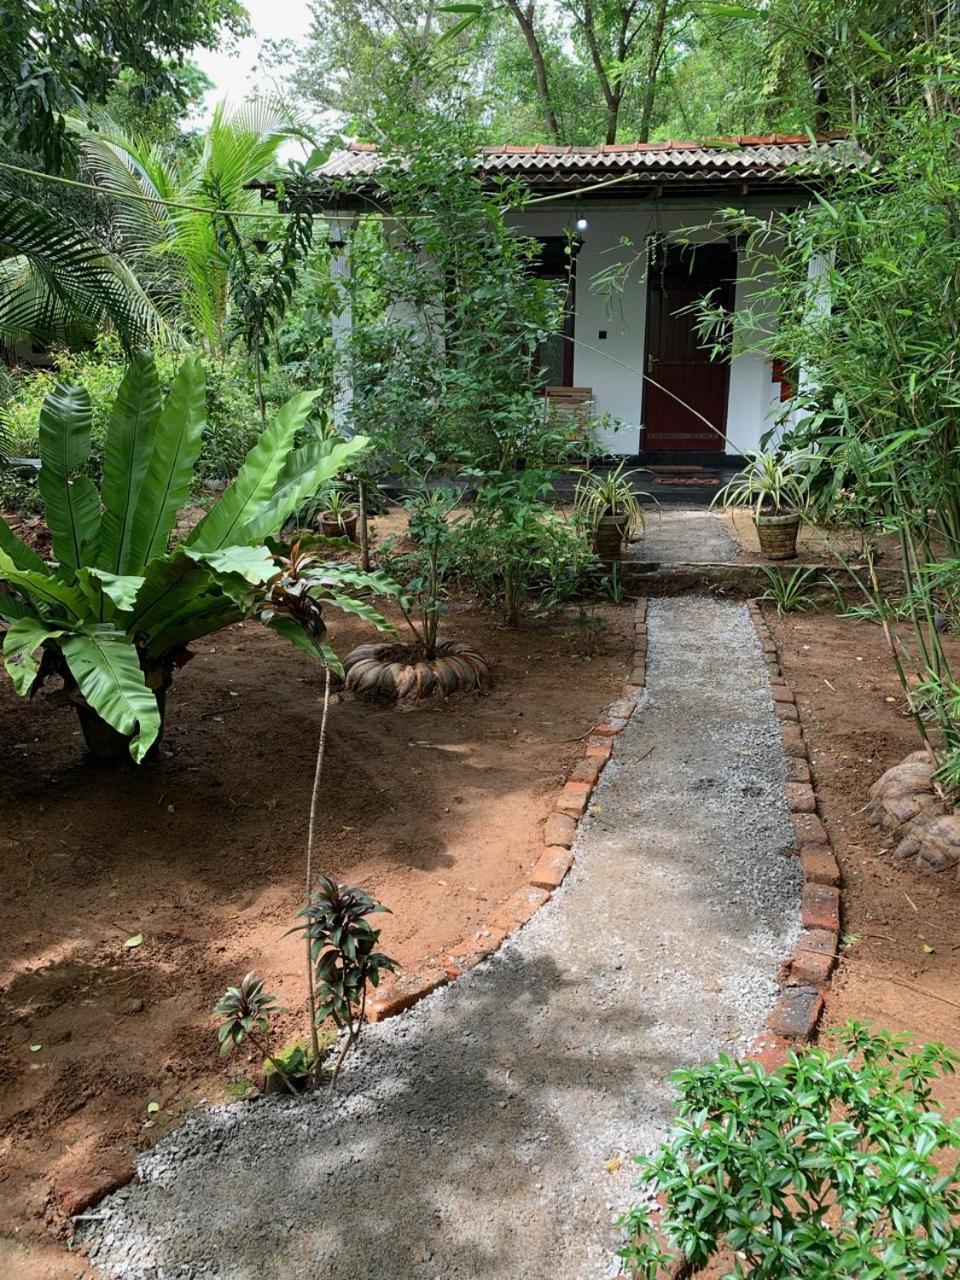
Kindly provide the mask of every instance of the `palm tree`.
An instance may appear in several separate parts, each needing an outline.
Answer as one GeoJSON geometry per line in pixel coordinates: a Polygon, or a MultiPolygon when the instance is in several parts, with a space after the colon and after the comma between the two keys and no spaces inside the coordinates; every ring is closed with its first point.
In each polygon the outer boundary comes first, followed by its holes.
{"type": "Polygon", "coordinates": [[[214,354],[222,351],[226,341],[231,249],[221,221],[207,211],[218,208],[241,213],[238,221],[249,238],[268,238],[270,225],[279,215],[275,205],[266,210],[249,184],[276,169],[279,148],[286,139],[301,133],[271,101],[261,99],[231,111],[223,104],[218,105],[198,157],[186,162],[141,139],[126,135],[104,114],[70,121],[84,170],[109,198],[118,254],[131,266],[168,324],[185,324],[194,340],[214,354]]]}
{"type": "Polygon", "coordinates": [[[56,340],[90,337],[99,328],[107,325],[116,331],[126,350],[133,350],[165,332],[165,321],[128,266],[118,257],[106,250],[88,230],[62,213],[5,189],[0,194],[0,343],[9,344],[30,339],[46,343],[56,340]]]}

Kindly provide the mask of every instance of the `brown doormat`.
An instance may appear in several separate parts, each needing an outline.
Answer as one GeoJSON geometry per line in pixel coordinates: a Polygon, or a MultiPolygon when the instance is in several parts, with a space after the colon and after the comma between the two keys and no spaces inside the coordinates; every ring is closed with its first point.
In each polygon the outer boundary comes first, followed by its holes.
{"type": "Polygon", "coordinates": [[[654,484],[664,485],[692,487],[716,487],[721,483],[718,477],[696,476],[665,475],[655,477],[654,484]]]}

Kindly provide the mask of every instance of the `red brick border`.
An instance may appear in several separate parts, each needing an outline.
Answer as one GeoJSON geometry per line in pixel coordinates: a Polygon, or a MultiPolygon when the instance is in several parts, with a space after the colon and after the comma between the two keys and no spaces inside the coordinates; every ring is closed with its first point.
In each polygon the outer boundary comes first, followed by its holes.
{"type": "Polygon", "coordinates": [[[646,615],[647,601],[644,597],[636,601],[634,619],[634,647],[627,680],[620,695],[585,739],[580,757],[576,760],[543,828],[542,849],[525,885],[497,907],[487,923],[473,937],[454,948],[440,965],[403,975],[366,1002],[367,1019],[377,1022],[403,1011],[440,986],[454,980],[499,948],[510,932],[526,923],[559,887],[573,863],[572,849],[579,821],[587,811],[592,792],[613,752],[616,739],[623,731],[645,691],[647,639],[646,615]]]}
{"type": "Polygon", "coordinates": [[[795,830],[797,847],[791,852],[800,858],[803,874],[800,933],[792,955],[780,966],[781,995],[767,1017],[766,1031],[751,1047],[748,1057],[759,1058],[769,1069],[783,1062],[792,1042],[811,1040],[823,1009],[823,995],[839,956],[840,934],[840,873],[828,832],[820,818],[808,753],[793,694],[783,676],[778,650],[757,600],[746,602],[763,650],[775,710],[781,729],[787,761],[786,799],[795,830]]]}

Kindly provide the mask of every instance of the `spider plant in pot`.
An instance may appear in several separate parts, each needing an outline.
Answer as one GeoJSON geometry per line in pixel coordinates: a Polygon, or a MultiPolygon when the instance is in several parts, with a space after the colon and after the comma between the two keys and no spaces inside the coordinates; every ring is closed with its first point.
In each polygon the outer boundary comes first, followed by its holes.
{"type": "Polygon", "coordinates": [[[644,517],[639,494],[634,490],[633,481],[636,471],[625,471],[625,462],[621,462],[615,469],[605,473],[583,472],[575,487],[574,508],[585,520],[592,533],[594,553],[602,560],[609,562],[619,558],[623,545],[637,525],[644,526],[644,517]]]}
{"type": "Polygon", "coordinates": [[[808,501],[810,474],[804,469],[815,457],[808,452],[793,451],[778,455],[772,452],[758,451],[747,453],[747,465],[715,497],[712,504],[724,510],[739,506],[751,507],[761,552],[771,559],[789,559],[795,557],[798,532],[808,501]]]}
{"type": "Polygon", "coordinates": [[[320,513],[318,518],[319,530],[324,537],[345,537],[352,542],[356,541],[358,514],[357,509],[351,505],[350,495],[343,487],[335,484],[329,486],[321,495],[320,513]]]}
{"type": "Polygon", "coordinates": [[[430,489],[425,486],[408,501],[410,548],[398,551],[393,539],[380,548],[380,570],[400,582],[405,592],[399,603],[414,639],[410,644],[392,642],[360,645],[345,658],[346,687],[358,695],[398,700],[485,690],[492,683],[488,662],[469,644],[439,638],[439,628],[444,609],[444,581],[453,564],[455,550],[450,515],[461,502],[462,494],[446,488],[430,489]]]}

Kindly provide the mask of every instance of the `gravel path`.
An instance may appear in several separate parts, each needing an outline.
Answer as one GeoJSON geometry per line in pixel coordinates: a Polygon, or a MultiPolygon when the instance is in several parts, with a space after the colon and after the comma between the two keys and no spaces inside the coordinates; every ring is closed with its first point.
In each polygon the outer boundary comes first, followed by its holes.
{"type": "Polygon", "coordinates": [[[93,1258],[105,1277],[354,1280],[592,1280],[617,1275],[618,1217],[634,1195],[629,1155],[655,1147],[671,1121],[668,1072],[747,1045],[776,996],[775,972],[797,929],[799,887],[796,861],[782,856],[793,837],[783,798],[783,759],[758,642],[744,608],[703,598],[650,602],[647,694],[594,795],[594,810],[581,829],[574,870],[551,902],[498,955],[400,1017],[375,1026],[345,1070],[338,1098],[265,1098],[200,1114],[158,1145],[140,1164],[140,1181],[104,1201],[91,1240],[93,1258]]]}
{"type": "Polygon", "coordinates": [[[687,564],[704,563],[733,564],[737,558],[740,547],[724,522],[716,512],[699,507],[662,506],[651,511],[647,509],[644,530],[630,545],[628,553],[631,558],[659,564],[687,564]]]}

